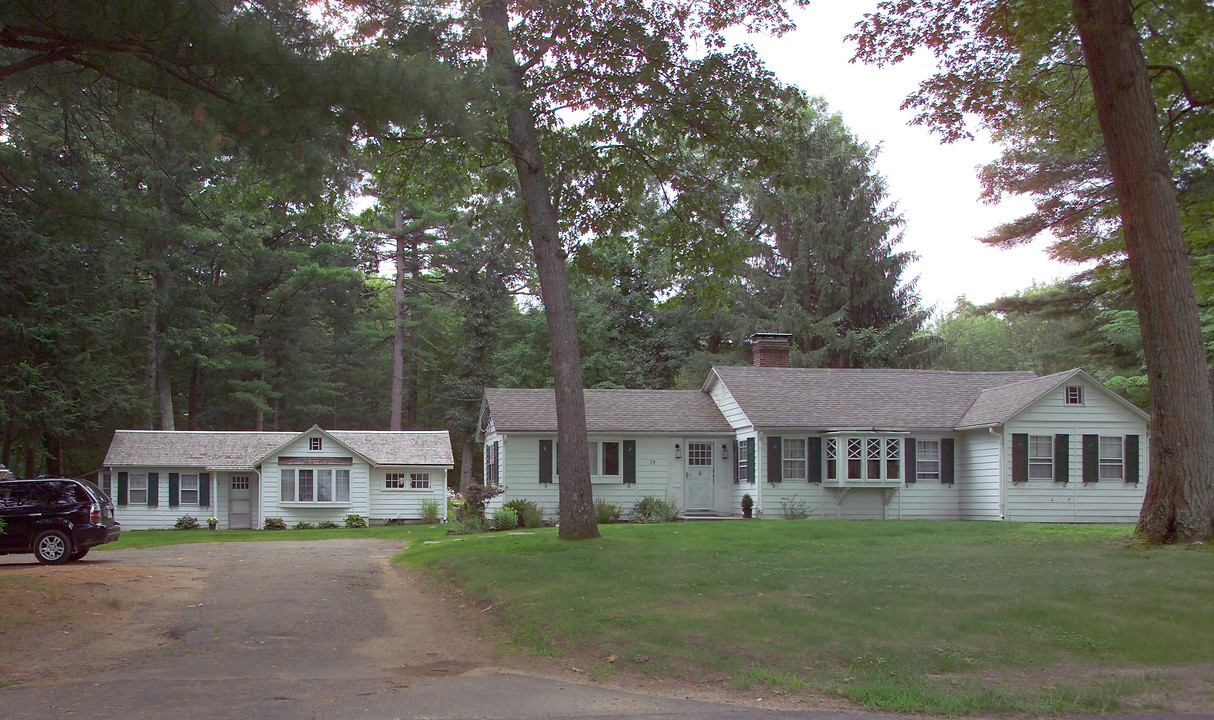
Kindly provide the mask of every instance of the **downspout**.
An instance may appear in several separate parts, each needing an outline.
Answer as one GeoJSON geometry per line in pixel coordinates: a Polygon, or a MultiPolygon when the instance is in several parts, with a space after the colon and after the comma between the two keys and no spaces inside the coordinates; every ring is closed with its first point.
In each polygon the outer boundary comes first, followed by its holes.
{"type": "MultiPolygon", "coordinates": [[[[259,465],[252,470],[258,475],[258,515],[264,514],[264,502],[265,488],[261,469],[259,465]]],[[[264,523],[259,525],[255,521],[255,517],[250,516],[250,523],[253,530],[264,529],[264,523]]],[[[250,509],[250,514],[252,514],[250,509]]]]}
{"type": "Polygon", "coordinates": [[[997,464],[998,472],[998,506],[1000,521],[1005,520],[1005,492],[1004,469],[1004,437],[1002,433],[996,433],[993,426],[988,427],[988,432],[998,438],[999,444],[998,460],[997,464]]]}

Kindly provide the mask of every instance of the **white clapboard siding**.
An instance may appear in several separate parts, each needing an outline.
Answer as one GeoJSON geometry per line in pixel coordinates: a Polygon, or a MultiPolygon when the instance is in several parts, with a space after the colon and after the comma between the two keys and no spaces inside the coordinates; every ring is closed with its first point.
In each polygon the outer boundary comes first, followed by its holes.
{"type": "Polygon", "coordinates": [[[1006,482],[1004,498],[1005,517],[1009,520],[1035,522],[1133,522],[1137,520],[1145,494],[1149,451],[1146,426],[1142,418],[1102,387],[1077,378],[1067,385],[1084,385],[1084,404],[1066,405],[1064,387],[1056,388],[1008,422],[1005,429],[1004,463],[1006,482]],[[1011,437],[1013,433],[1050,436],[1064,434],[1069,435],[1069,482],[1063,483],[1050,480],[1031,480],[1017,484],[1011,481],[1011,437]],[[1139,484],[1122,481],[1083,483],[1082,437],[1085,433],[1117,437],[1132,434],[1139,435],[1139,484]]]}
{"type": "Polygon", "coordinates": [[[205,520],[216,512],[216,501],[213,483],[210,506],[201,506],[197,503],[169,506],[169,473],[188,474],[203,474],[198,468],[164,467],[122,469],[122,472],[145,474],[158,473],[158,506],[150,506],[145,503],[118,505],[118,470],[112,471],[113,500],[115,504],[115,518],[125,530],[158,529],[173,528],[180,517],[189,515],[197,519],[201,526],[205,528],[205,520]]]}
{"type": "Polygon", "coordinates": [[[729,390],[723,382],[716,382],[709,393],[711,397],[731,427],[738,431],[751,430],[753,426],[729,390]]]}
{"type": "MultiPolygon", "coordinates": [[[[955,444],[956,452],[956,472],[960,518],[966,520],[1001,520],[1000,505],[1000,452],[1001,440],[1000,435],[984,430],[959,433],[955,444]]],[[[1010,472],[1010,455],[1006,460],[1005,472],[1010,472]]],[[[1011,442],[1003,442],[1005,446],[1011,442]]]]}
{"type": "Polygon", "coordinates": [[[379,467],[372,469],[369,492],[371,510],[369,519],[374,521],[399,520],[419,520],[422,515],[422,503],[427,500],[435,501],[438,511],[438,517],[444,520],[446,513],[446,479],[447,473],[445,468],[421,466],[403,466],[401,467],[379,467]],[[404,474],[406,484],[413,473],[428,473],[430,486],[428,489],[408,489],[386,488],[386,475],[391,474],[404,474]]]}
{"type": "Polygon", "coordinates": [[[261,509],[261,518],[254,518],[254,525],[259,528],[266,518],[281,518],[290,526],[300,521],[314,523],[325,521],[343,522],[347,515],[356,514],[366,519],[370,517],[369,492],[369,467],[367,463],[348,449],[327,437],[323,438],[322,451],[309,451],[309,435],[304,435],[287,445],[262,464],[261,509]],[[328,458],[333,457],[353,457],[353,463],[350,468],[350,502],[314,503],[299,503],[281,501],[279,456],[328,458]]]}

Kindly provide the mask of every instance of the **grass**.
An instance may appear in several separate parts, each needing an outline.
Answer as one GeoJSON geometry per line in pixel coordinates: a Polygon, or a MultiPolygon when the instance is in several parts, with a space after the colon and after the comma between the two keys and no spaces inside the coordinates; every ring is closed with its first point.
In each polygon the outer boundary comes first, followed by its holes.
{"type": "Polygon", "coordinates": [[[533,654],[617,657],[611,670],[700,680],[726,677],[738,688],[765,687],[791,692],[812,689],[835,693],[874,710],[946,714],[1032,714],[1103,713],[1121,708],[1147,690],[1157,669],[1214,663],[1214,553],[1203,547],[1146,548],[1131,539],[1129,526],[1079,526],[941,522],[816,522],[745,522],[602,526],[603,539],[567,544],[548,529],[531,536],[481,535],[457,543],[411,544],[402,561],[444,573],[467,594],[491,602],[506,644],[533,654]]]}

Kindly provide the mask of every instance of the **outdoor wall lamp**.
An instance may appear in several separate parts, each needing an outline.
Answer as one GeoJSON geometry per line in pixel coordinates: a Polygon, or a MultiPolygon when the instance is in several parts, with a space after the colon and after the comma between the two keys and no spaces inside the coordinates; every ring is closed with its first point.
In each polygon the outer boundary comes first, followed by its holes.
{"type": "Polygon", "coordinates": [[[681,445],[676,443],[675,448],[675,459],[682,459],[682,452],[681,445]]]}
{"type": "Polygon", "coordinates": [[[723,443],[721,447],[721,459],[726,460],[729,458],[729,454],[727,444],[723,443]]]}

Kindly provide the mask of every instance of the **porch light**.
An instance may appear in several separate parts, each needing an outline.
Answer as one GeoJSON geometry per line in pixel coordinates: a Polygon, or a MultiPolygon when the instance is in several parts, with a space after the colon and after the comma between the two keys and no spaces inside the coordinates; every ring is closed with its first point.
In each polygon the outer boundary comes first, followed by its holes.
{"type": "Polygon", "coordinates": [[[721,459],[726,461],[729,457],[729,454],[727,444],[723,443],[721,446],[721,459]]]}
{"type": "Polygon", "coordinates": [[[682,459],[682,450],[680,444],[676,443],[675,448],[675,459],[682,459]]]}

